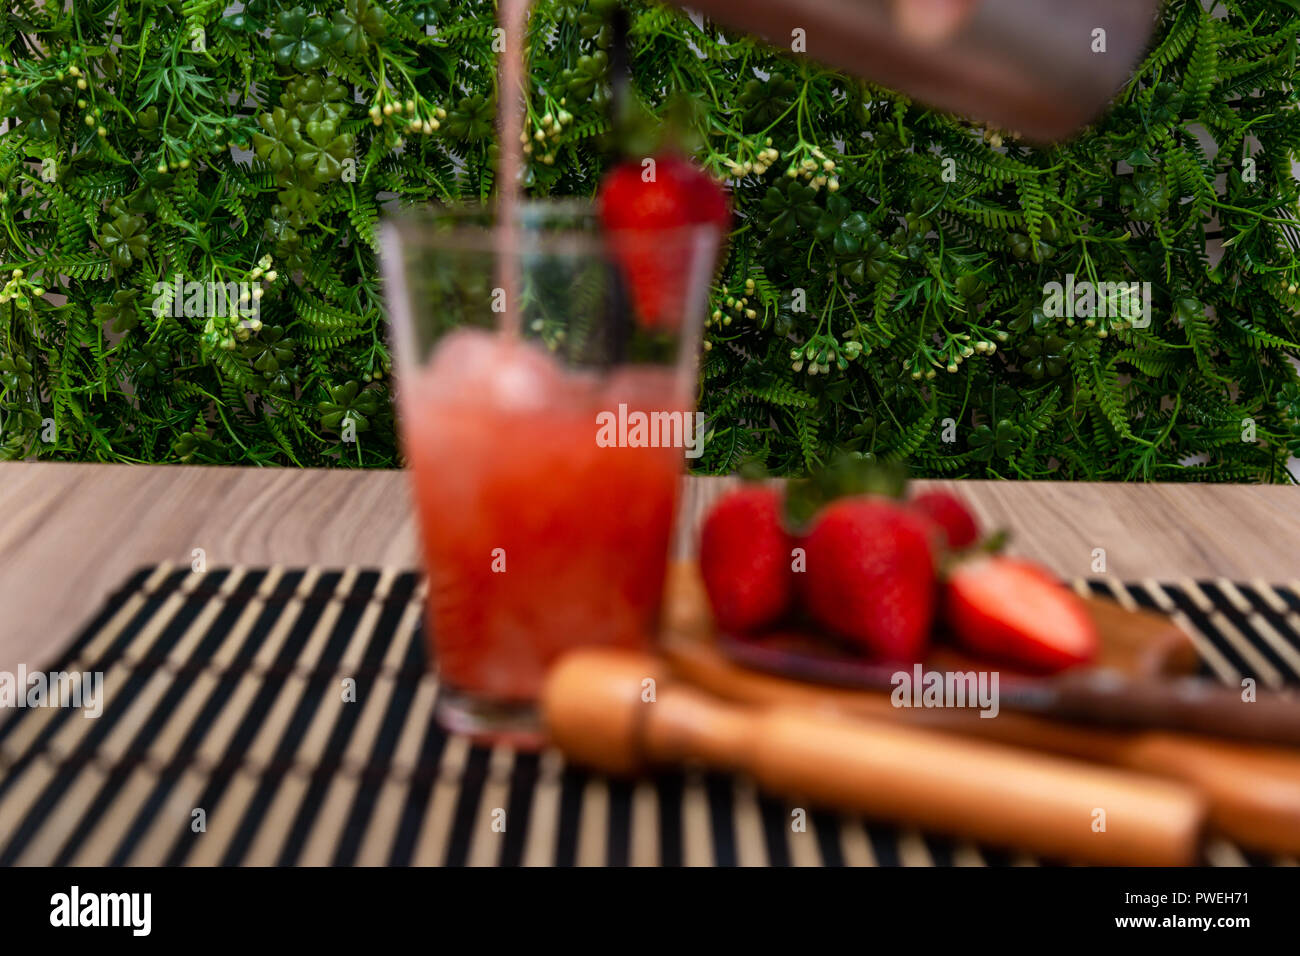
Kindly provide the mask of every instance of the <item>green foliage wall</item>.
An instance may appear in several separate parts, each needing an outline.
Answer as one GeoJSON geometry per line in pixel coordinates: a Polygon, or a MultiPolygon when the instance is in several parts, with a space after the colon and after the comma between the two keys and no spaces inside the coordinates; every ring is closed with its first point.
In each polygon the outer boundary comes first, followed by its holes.
{"type": "MultiPolygon", "coordinates": [[[[1295,89],[1298,13],[1282,0],[1218,2],[1211,16],[1192,0],[1171,0],[1150,54],[1109,115],[1072,143],[1044,150],[948,116],[651,4],[631,4],[634,87],[655,111],[687,92],[701,160],[732,181],[737,222],[706,334],[701,401],[714,429],[700,468],[722,472],[757,458],[777,473],[795,473],[841,449],[909,461],[920,475],[1287,481],[1286,459],[1300,450],[1295,182],[1291,165],[1300,142],[1295,89]],[[1082,280],[1152,282],[1151,326],[1045,317],[1043,286],[1070,273],[1082,280]],[[1226,247],[1215,265],[1206,252],[1212,229],[1226,247]]],[[[477,0],[312,5],[256,0],[231,17],[225,0],[80,0],[75,4],[14,0],[0,26],[0,115],[9,118],[0,147],[0,453],[7,457],[385,466],[397,463],[374,235],[381,203],[485,197],[492,188],[495,5],[477,0]],[[260,299],[260,329],[152,309],[177,274],[195,282],[238,283],[260,299]],[[347,419],[357,424],[358,442],[340,441],[347,419]]],[[[592,194],[606,157],[601,138],[608,128],[609,0],[541,0],[534,8],[532,57],[530,189],[535,195],[592,194]]]]}

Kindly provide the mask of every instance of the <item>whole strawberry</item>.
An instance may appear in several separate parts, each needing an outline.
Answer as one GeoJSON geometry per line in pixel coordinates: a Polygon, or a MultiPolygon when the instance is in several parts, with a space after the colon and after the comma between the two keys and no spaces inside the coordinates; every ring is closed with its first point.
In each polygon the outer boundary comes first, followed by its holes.
{"type": "Polygon", "coordinates": [[[609,236],[611,248],[626,277],[639,322],[646,328],[673,330],[681,326],[688,282],[696,265],[691,260],[700,252],[683,227],[713,225],[721,235],[730,218],[725,190],[701,169],[681,156],[665,153],[647,160],[627,160],[608,170],[599,189],[600,220],[609,236]]]}
{"type": "Polygon", "coordinates": [[[947,547],[952,550],[960,550],[975,544],[979,537],[978,526],[966,505],[954,495],[938,490],[917,495],[908,503],[913,510],[930,519],[942,531],[947,547]]]}
{"type": "Polygon", "coordinates": [[[700,566],[718,628],[731,632],[749,632],[768,626],[783,617],[789,609],[792,593],[791,555],[792,543],[782,523],[782,498],[776,490],[762,486],[745,486],[726,495],[716,503],[703,524],[700,543],[700,566]]]}
{"type": "Polygon", "coordinates": [[[878,658],[899,662],[920,659],[928,642],[936,602],[936,575],[931,543],[931,528],[926,519],[897,503],[876,497],[857,497],[838,500],[825,509],[803,541],[807,567],[797,583],[806,609],[820,625],[858,644],[878,658]]]}

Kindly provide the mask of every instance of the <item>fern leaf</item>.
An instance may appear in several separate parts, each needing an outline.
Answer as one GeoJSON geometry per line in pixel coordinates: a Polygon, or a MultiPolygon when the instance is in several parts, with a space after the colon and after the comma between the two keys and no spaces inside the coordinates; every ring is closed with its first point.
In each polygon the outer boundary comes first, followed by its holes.
{"type": "Polygon", "coordinates": [[[893,338],[895,333],[885,325],[885,318],[889,310],[889,306],[896,293],[901,277],[901,271],[897,264],[891,264],[887,269],[884,275],[877,284],[873,294],[873,309],[875,322],[883,338],[879,345],[888,344],[893,338]]]}
{"type": "Polygon", "coordinates": [[[124,169],[110,169],[71,178],[67,184],[68,192],[81,198],[96,202],[105,202],[125,195],[132,180],[131,171],[124,169]]]}
{"type": "Polygon", "coordinates": [[[1251,323],[1240,319],[1229,319],[1229,323],[1240,330],[1254,348],[1268,348],[1300,353],[1300,346],[1291,341],[1263,330],[1251,323]]]}
{"type": "Polygon", "coordinates": [[[1195,44],[1188,63],[1187,71],[1184,81],[1184,92],[1187,98],[1186,110],[1192,115],[1197,115],[1204,109],[1216,78],[1216,58],[1218,50],[1215,21],[1207,13],[1201,13],[1195,44]]]}
{"type": "Polygon", "coordinates": [[[89,245],[90,229],[77,204],[58,187],[52,187],[49,193],[50,200],[59,214],[57,233],[60,251],[66,255],[77,255],[89,245]]]}
{"type": "Polygon", "coordinates": [[[91,281],[105,280],[111,275],[112,261],[107,257],[90,254],[85,254],[78,256],[64,255],[45,263],[46,275],[64,275],[72,279],[91,281]]]}
{"type": "Polygon", "coordinates": [[[815,404],[815,399],[810,395],[784,382],[777,380],[760,387],[750,387],[749,393],[771,404],[780,406],[809,407],[815,404]]]}
{"type": "Polygon", "coordinates": [[[1114,360],[1103,365],[1098,356],[1094,355],[1091,362],[1097,405],[1113,429],[1120,435],[1130,440],[1134,438],[1127,416],[1126,404],[1114,365],[1114,360]]]}
{"type": "Polygon", "coordinates": [[[300,288],[290,285],[289,297],[299,318],[317,331],[341,330],[365,325],[368,321],[367,317],[346,311],[327,304],[312,296],[300,288]]]}
{"type": "Polygon", "coordinates": [[[951,200],[945,204],[944,208],[953,213],[970,218],[988,229],[1005,231],[1020,227],[1025,220],[1021,213],[990,203],[969,199],[964,201],[951,200]]]}
{"type": "Polygon", "coordinates": [[[887,461],[900,461],[913,455],[925,442],[932,432],[934,423],[937,417],[937,410],[932,404],[917,421],[906,427],[896,439],[890,442],[889,447],[881,457],[887,461]]]}
{"type": "Polygon", "coordinates": [[[342,329],[337,332],[318,332],[314,330],[309,331],[301,336],[301,340],[306,348],[313,352],[329,351],[366,333],[367,329],[361,328],[342,329]]]}
{"type": "Polygon", "coordinates": [[[1030,241],[1034,259],[1038,261],[1041,225],[1045,215],[1045,196],[1041,185],[1033,180],[1018,180],[1017,185],[1026,231],[1030,241]]]}
{"type": "Polygon", "coordinates": [[[823,462],[818,452],[819,445],[818,430],[818,423],[816,415],[808,408],[797,408],[794,412],[794,417],[798,441],[805,467],[809,469],[815,468],[823,462]]]}
{"type": "Polygon", "coordinates": [[[1132,83],[1136,83],[1139,79],[1155,72],[1162,71],[1178,59],[1197,32],[1200,20],[1199,15],[1199,4],[1186,2],[1177,14],[1175,23],[1160,43],[1142,63],[1135,72],[1132,83]]]}
{"type": "Polygon", "coordinates": [[[358,198],[353,206],[349,207],[347,211],[348,218],[361,240],[375,252],[379,252],[379,243],[377,234],[378,220],[378,213],[372,201],[367,199],[358,198]]]}

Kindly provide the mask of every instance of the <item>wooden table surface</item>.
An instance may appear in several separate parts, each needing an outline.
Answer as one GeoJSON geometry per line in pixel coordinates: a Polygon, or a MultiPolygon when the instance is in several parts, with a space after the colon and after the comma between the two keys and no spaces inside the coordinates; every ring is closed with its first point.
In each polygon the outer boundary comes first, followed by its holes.
{"type": "MultiPolygon", "coordinates": [[[[202,548],[208,569],[225,565],[415,566],[417,547],[405,474],[398,472],[36,463],[0,463],[0,671],[47,666],[105,598],[135,567],[165,561],[189,567],[194,550],[202,548]]],[[[969,501],[984,527],[1006,527],[1012,532],[1012,551],[1037,558],[1066,578],[1093,574],[1094,549],[1105,549],[1106,572],[1122,580],[1214,577],[1281,582],[1300,578],[1300,488],[1272,486],[1136,485],[970,481],[916,483],[948,486],[969,501]]],[[[688,547],[701,511],[731,479],[687,478],[679,550],[688,547]]]]}

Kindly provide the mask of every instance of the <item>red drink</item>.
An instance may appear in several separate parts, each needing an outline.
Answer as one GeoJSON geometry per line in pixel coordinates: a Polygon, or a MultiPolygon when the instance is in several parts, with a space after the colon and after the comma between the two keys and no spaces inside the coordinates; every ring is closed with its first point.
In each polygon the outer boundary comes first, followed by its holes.
{"type": "Polygon", "coordinates": [[[609,446],[597,423],[625,409],[668,412],[688,423],[689,400],[680,394],[673,367],[628,366],[601,373],[565,369],[536,344],[483,331],[463,329],[447,334],[418,378],[404,382],[401,395],[405,451],[412,469],[429,578],[428,621],[443,688],[506,706],[532,704],[548,666],[567,649],[584,644],[644,648],[655,634],[684,448],[609,446]]]}
{"type": "Polygon", "coordinates": [[[565,650],[589,644],[644,648],[655,636],[683,458],[701,450],[703,416],[692,411],[698,375],[696,344],[719,239],[717,225],[653,231],[640,240],[680,264],[664,307],[682,318],[661,329],[634,319],[624,280],[588,204],[524,204],[507,243],[496,230],[474,225],[477,210],[393,220],[385,225],[383,258],[397,371],[399,416],[404,454],[410,464],[429,584],[426,620],[433,660],[441,677],[434,715],[446,728],[526,747],[542,742],[535,703],[548,668],[565,650]]]}

